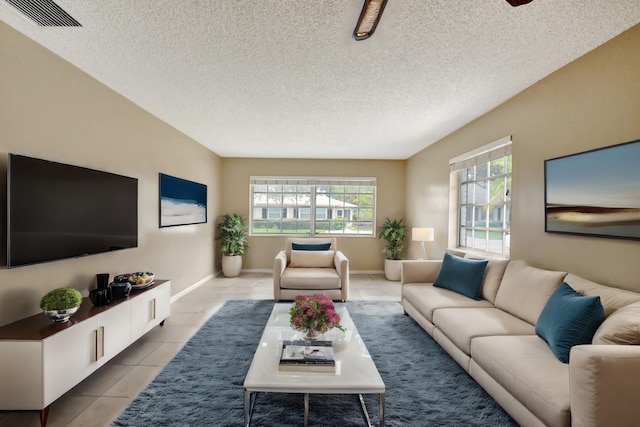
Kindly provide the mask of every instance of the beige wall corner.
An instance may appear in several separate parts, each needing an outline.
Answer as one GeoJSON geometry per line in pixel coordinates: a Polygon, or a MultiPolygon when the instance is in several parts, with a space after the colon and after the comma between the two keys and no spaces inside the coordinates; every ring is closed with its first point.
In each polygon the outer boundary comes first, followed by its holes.
{"type": "MultiPolygon", "coordinates": [[[[385,217],[404,218],[405,196],[405,161],[357,160],[265,159],[223,158],[222,165],[224,186],[222,204],[228,212],[240,213],[249,218],[249,210],[250,176],[335,176],[346,177],[353,176],[378,178],[376,223],[380,226],[385,217]]],[[[382,242],[375,237],[338,237],[337,246],[350,259],[350,270],[369,271],[382,271],[384,263],[382,252],[382,242]]],[[[250,236],[249,241],[249,249],[242,269],[272,269],[275,254],[284,249],[286,236],[250,236]]]]}
{"type": "Polygon", "coordinates": [[[449,205],[449,159],[505,136],[513,135],[513,173],[511,258],[525,260],[533,265],[572,272],[601,283],[639,291],[640,265],[637,261],[640,256],[640,245],[638,241],[552,234],[544,232],[544,160],[602,147],[640,139],[640,80],[637,73],[640,68],[640,24],[554,73],[480,118],[412,157],[407,164],[407,216],[410,222],[433,226],[437,229],[436,240],[428,248],[429,256],[440,259],[447,246],[449,205]]]}
{"type": "MultiPolygon", "coordinates": [[[[40,297],[55,287],[74,287],[86,295],[95,285],[95,274],[106,272],[113,275],[141,270],[154,272],[158,278],[171,280],[173,295],[212,274],[215,256],[212,243],[214,221],[220,211],[220,175],[221,161],[218,156],[16,31],[0,21],[0,128],[2,132],[0,151],[6,171],[6,154],[10,152],[134,177],[138,179],[138,247],[119,251],[10,269],[0,267],[0,325],[37,313],[40,297]],[[202,183],[208,185],[208,202],[209,222],[203,224],[159,229],[159,172],[202,183]]],[[[111,206],[105,200],[105,209],[120,208],[111,206]]],[[[6,191],[2,188],[2,200],[6,191]]]]}

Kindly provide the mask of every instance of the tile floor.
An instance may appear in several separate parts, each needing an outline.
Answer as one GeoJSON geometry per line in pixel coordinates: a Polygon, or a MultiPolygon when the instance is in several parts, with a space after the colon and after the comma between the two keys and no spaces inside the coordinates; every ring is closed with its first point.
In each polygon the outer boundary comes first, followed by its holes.
{"type": "MultiPolygon", "coordinates": [[[[229,299],[273,299],[273,283],[271,274],[248,273],[236,278],[215,277],[171,304],[171,314],[163,327],[156,327],[51,405],[47,427],[71,426],[96,427],[108,426],[163,368],[208,318],[229,299]]],[[[385,280],[384,275],[371,274],[351,275],[350,299],[373,300],[400,300],[400,283],[385,280]]],[[[0,411],[0,427],[40,427],[38,411],[0,411]]]]}

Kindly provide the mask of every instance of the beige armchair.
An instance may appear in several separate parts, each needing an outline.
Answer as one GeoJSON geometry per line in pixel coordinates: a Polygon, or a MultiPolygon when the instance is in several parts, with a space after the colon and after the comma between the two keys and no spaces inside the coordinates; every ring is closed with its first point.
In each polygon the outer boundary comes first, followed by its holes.
{"type": "Polygon", "coordinates": [[[347,301],[349,286],[349,262],[347,258],[342,252],[336,249],[336,238],[287,238],[285,250],[279,252],[274,260],[273,274],[274,286],[274,300],[293,300],[298,294],[326,293],[333,300],[347,301]]]}

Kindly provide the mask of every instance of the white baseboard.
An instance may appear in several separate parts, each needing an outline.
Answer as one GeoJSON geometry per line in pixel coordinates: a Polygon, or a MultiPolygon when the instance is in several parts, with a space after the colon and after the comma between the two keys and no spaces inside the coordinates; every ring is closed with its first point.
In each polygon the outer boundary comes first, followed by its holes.
{"type": "MultiPolygon", "coordinates": [[[[384,270],[351,270],[349,275],[368,274],[384,274],[384,270]]],[[[274,271],[271,269],[243,269],[242,268],[241,273],[260,273],[264,274],[268,273],[272,273],[274,271]]]]}
{"type": "Polygon", "coordinates": [[[214,274],[211,274],[202,279],[176,294],[176,295],[171,296],[171,303],[175,302],[183,296],[187,294],[209,280],[214,277],[214,274]]]}
{"type": "MultiPolygon", "coordinates": [[[[190,292],[213,278],[221,275],[222,271],[221,270],[214,273],[203,278],[197,282],[179,292],[171,297],[170,302],[172,303],[178,300],[190,292]]],[[[358,275],[367,274],[384,275],[384,270],[356,270],[354,271],[350,271],[350,275],[358,275]]],[[[271,269],[243,269],[240,273],[253,273],[270,274],[274,271],[271,269]]]]}
{"type": "Polygon", "coordinates": [[[242,268],[241,273],[259,273],[263,274],[268,273],[272,273],[273,271],[273,269],[243,269],[242,268]]]}

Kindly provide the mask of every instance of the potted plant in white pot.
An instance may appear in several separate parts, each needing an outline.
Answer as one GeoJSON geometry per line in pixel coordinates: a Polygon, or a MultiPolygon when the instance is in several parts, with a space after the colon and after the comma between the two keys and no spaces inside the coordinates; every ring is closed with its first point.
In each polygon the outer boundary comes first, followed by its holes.
{"type": "Polygon", "coordinates": [[[240,273],[242,266],[242,256],[244,256],[248,248],[248,228],[246,218],[239,214],[231,213],[223,216],[222,222],[217,225],[218,239],[221,243],[220,250],[222,257],[222,269],[224,277],[237,277],[240,273]]]}
{"type": "Polygon", "coordinates": [[[406,249],[404,245],[404,240],[408,232],[408,227],[403,223],[403,219],[398,220],[394,219],[386,218],[383,226],[379,228],[378,238],[385,241],[385,245],[383,251],[385,258],[385,265],[384,269],[386,280],[399,281],[401,278],[402,257],[406,249]]]}

